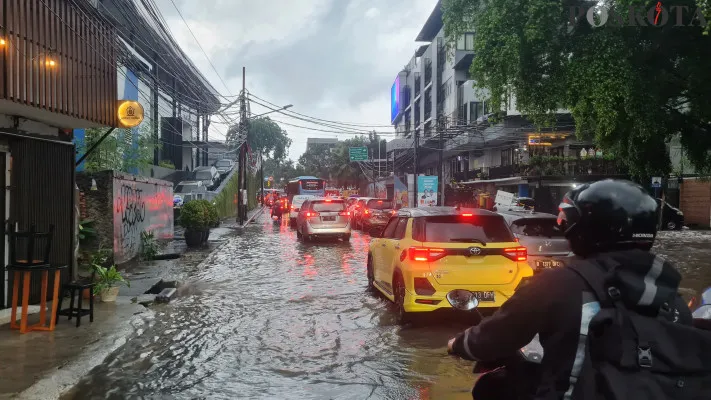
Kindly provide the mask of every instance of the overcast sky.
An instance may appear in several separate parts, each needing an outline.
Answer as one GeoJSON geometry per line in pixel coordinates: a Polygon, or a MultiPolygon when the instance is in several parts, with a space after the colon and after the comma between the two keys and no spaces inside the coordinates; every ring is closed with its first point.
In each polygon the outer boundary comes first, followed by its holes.
{"type": "MultiPolygon", "coordinates": [[[[241,88],[241,69],[246,66],[246,86],[250,93],[278,105],[294,104],[290,110],[320,119],[370,125],[353,129],[390,132],[390,89],[397,74],[410,59],[418,45],[414,40],[437,1],[427,0],[173,0],[228,87],[223,85],[170,0],[155,0],[178,43],[218,91],[224,95],[237,95],[241,88]]],[[[315,131],[281,124],[293,141],[289,154],[295,161],[305,150],[307,137],[337,137],[345,139],[353,135],[347,134],[315,131]]],[[[322,130],[343,131],[337,128],[316,125],[273,112],[270,117],[278,121],[322,130]]],[[[210,133],[210,139],[223,139],[226,126],[214,126],[210,133]]],[[[252,103],[251,114],[259,114],[269,110],[252,103]]]]}

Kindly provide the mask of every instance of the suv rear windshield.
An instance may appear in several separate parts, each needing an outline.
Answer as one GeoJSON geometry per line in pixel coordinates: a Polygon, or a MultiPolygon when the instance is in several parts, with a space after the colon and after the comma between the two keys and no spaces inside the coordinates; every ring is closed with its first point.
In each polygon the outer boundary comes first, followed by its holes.
{"type": "Polygon", "coordinates": [[[333,201],[329,202],[323,201],[315,201],[311,203],[311,207],[312,211],[319,212],[339,212],[345,210],[345,205],[343,201],[333,201]]]}
{"type": "Polygon", "coordinates": [[[213,177],[211,172],[209,171],[200,171],[196,173],[196,179],[203,180],[209,180],[213,177]]]}
{"type": "Polygon", "coordinates": [[[511,228],[514,233],[525,236],[544,237],[552,238],[555,237],[564,237],[564,233],[557,224],[556,219],[547,218],[543,219],[525,218],[513,222],[511,228]]]}
{"type": "Polygon", "coordinates": [[[199,187],[198,185],[194,184],[183,184],[177,186],[174,191],[176,193],[188,193],[192,191],[196,191],[199,187]]]}
{"type": "Polygon", "coordinates": [[[230,160],[222,160],[217,162],[216,162],[215,166],[218,167],[230,167],[232,164],[230,160]]]}
{"type": "Polygon", "coordinates": [[[423,221],[419,223],[413,238],[418,241],[435,242],[485,243],[496,242],[512,242],[515,240],[505,223],[503,217],[499,216],[476,216],[470,217],[448,216],[437,216],[435,217],[425,217],[423,221]]]}
{"type": "Polygon", "coordinates": [[[392,202],[390,200],[382,199],[371,199],[373,200],[369,200],[366,207],[370,209],[378,210],[391,209],[393,208],[392,202]]]}

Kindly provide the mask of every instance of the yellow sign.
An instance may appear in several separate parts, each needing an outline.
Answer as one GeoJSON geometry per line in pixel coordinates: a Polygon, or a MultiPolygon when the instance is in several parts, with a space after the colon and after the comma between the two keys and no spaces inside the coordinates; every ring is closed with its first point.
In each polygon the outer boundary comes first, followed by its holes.
{"type": "Polygon", "coordinates": [[[128,100],[120,100],[117,111],[118,126],[121,128],[133,128],[139,125],[144,120],[144,110],[141,104],[136,101],[128,100]]]}

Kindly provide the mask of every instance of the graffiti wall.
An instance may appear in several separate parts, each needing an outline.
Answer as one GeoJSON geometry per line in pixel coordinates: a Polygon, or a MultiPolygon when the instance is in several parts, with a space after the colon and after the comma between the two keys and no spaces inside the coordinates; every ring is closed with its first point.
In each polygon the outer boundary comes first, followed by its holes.
{"type": "Polygon", "coordinates": [[[113,216],[114,238],[114,261],[119,264],[130,260],[139,254],[141,245],[141,232],[154,232],[155,239],[172,239],[174,226],[173,213],[173,186],[171,182],[116,173],[113,178],[113,216]]]}

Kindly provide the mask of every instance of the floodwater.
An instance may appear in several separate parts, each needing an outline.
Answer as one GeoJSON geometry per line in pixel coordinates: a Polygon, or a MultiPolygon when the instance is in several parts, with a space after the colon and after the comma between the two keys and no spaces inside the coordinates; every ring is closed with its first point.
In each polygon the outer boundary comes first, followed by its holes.
{"type": "MultiPolygon", "coordinates": [[[[188,288],[186,295],[165,306],[156,306],[157,317],[143,335],[130,341],[84,379],[70,397],[78,399],[96,398],[323,399],[471,399],[471,364],[446,356],[446,341],[467,326],[464,321],[450,320],[411,327],[398,327],[389,302],[366,292],[365,260],[368,238],[355,231],[349,243],[329,243],[307,244],[297,241],[294,232],[286,226],[274,226],[268,218],[262,217],[244,233],[231,236],[205,263],[186,272],[188,288]]],[[[711,235],[697,232],[673,232],[662,236],[657,250],[679,264],[685,275],[684,285],[696,289],[711,284],[711,235]]]]}

